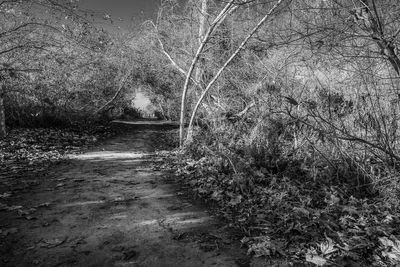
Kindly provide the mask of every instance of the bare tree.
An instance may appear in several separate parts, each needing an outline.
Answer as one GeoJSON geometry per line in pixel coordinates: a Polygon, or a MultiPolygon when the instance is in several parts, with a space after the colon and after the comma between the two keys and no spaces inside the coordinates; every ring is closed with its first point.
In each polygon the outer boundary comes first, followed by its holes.
{"type": "Polygon", "coordinates": [[[193,73],[204,49],[206,45],[209,41],[216,28],[225,20],[228,15],[234,11],[238,6],[234,4],[234,0],[232,0],[227,3],[214,20],[209,27],[204,36],[193,58],[189,69],[187,73],[185,81],[182,92],[181,106],[180,117],[180,144],[182,147],[184,140],[184,129],[186,113],[186,103],[187,93],[189,88],[189,84],[192,78],[193,73]]]}
{"type": "Polygon", "coordinates": [[[353,11],[355,21],[359,25],[359,29],[363,35],[368,37],[375,42],[379,49],[382,56],[388,60],[399,77],[400,75],[400,60],[399,56],[397,52],[400,47],[396,47],[395,40],[400,33],[400,29],[398,29],[392,34],[389,32],[385,32],[384,20],[381,14],[379,14],[376,2],[375,0],[360,0],[360,6],[355,8],[353,11]]]}
{"type": "MultiPolygon", "coordinates": [[[[30,69],[37,71],[44,67],[43,60],[47,60],[52,56],[56,56],[61,57],[65,52],[66,45],[75,45],[87,49],[94,49],[96,45],[91,38],[94,31],[90,24],[76,9],[75,1],[43,0],[24,1],[14,0],[8,0],[6,1],[0,1],[0,66],[4,65],[8,65],[16,72],[26,72],[30,69]],[[37,17],[44,11],[47,15],[43,17],[37,17]]],[[[0,81],[1,88],[0,101],[0,117],[1,119],[0,128],[1,135],[5,136],[5,124],[4,99],[10,88],[11,88],[3,78],[0,81]]],[[[0,68],[0,76],[6,77],[9,68],[0,68]]],[[[71,49],[71,54],[78,52],[71,49]]]]}
{"type": "Polygon", "coordinates": [[[275,4],[250,32],[242,42],[239,46],[228,59],[219,70],[208,84],[202,93],[197,102],[192,113],[189,124],[187,136],[186,140],[190,142],[192,138],[193,126],[194,121],[196,117],[197,112],[201,104],[208,92],[219,78],[226,68],[236,57],[244,48],[249,41],[254,35],[263,25],[268,19],[271,15],[279,6],[284,0],[278,0],[275,4]]]}

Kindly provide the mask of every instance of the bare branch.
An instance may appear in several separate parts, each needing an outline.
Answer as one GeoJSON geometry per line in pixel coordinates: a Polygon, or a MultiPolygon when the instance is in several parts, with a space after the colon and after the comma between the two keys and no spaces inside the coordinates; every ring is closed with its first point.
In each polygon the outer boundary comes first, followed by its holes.
{"type": "Polygon", "coordinates": [[[203,39],[193,59],[190,67],[186,77],[185,83],[183,88],[181,104],[180,121],[180,145],[183,146],[184,128],[184,123],[186,111],[186,103],[187,93],[189,85],[190,80],[196,65],[205,46],[208,42],[211,35],[214,31],[225,19],[229,13],[233,12],[232,7],[235,9],[238,7],[233,7],[234,0],[231,0],[221,11],[213,22],[210,26],[203,39]]]}
{"type": "Polygon", "coordinates": [[[214,84],[219,78],[228,65],[232,62],[245,46],[248,42],[267,20],[270,16],[276,9],[284,0],[278,0],[275,4],[270,10],[259,22],[252,30],[243,41],[236,50],[224,64],[213,78],[209,83],[203,92],[196,104],[191,116],[188,128],[187,141],[190,141],[192,137],[192,129],[193,125],[198,109],[204,98],[207,94],[214,84]]]}
{"type": "Polygon", "coordinates": [[[124,87],[124,85],[127,79],[128,79],[132,72],[132,70],[129,70],[126,74],[120,81],[117,91],[111,99],[100,108],[92,114],[95,115],[99,113],[103,110],[109,105],[116,100],[118,96],[119,96],[121,92],[124,87]]]}

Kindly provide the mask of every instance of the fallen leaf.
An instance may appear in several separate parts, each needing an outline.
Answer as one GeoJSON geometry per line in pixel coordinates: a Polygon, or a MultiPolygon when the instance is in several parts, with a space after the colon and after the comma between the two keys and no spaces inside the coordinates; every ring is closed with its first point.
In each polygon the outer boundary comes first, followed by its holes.
{"type": "Polygon", "coordinates": [[[325,258],[318,255],[317,255],[315,251],[309,250],[306,255],[306,261],[315,264],[317,266],[325,266],[327,264],[327,260],[325,258]]]}
{"type": "Polygon", "coordinates": [[[382,252],[382,255],[389,258],[397,263],[400,263],[400,241],[397,239],[393,237],[394,241],[386,237],[380,237],[378,239],[385,248],[389,250],[390,251],[386,251],[382,252]]]}
{"type": "Polygon", "coordinates": [[[48,202],[44,202],[46,203],[43,203],[37,206],[37,208],[42,207],[46,207],[50,206],[50,203],[48,202]]]}
{"type": "Polygon", "coordinates": [[[2,194],[0,194],[0,198],[4,199],[8,198],[13,194],[10,192],[6,192],[2,194]]]}
{"type": "Polygon", "coordinates": [[[303,215],[305,216],[309,216],[310,214],[310,213],[307,209],[300,207],[295,207],[294,206],[293,211],[303,215]]]}
{"type": "Polygon", "coordinates": [[[18,232],[18,229],[16,228],[10,228],[8,229],[0,230],[0,234],[3,236],[6,236],[10,234],[14,234],[18,232]]]}
{"type": "Polygon", "coordinates": [[[337,251],[337,250],[334,246],[335,244],[333,240],[331,238],[327,237],[326,236],[327,241],[325,242],[320,243],[320,249],[323,255],[328,255],[337,251]]]}
{"type": "Polygon", "coordinates": [[[231,202],[230,200],[229,205],[235,206],[236,205],[240,204],[242,200],[242,196],[240,195],[237,196],[231,199],[231,202]]]}
{"type": "Polygon", "coordinates": [[[53,248],[58,246],[64,243],[67,239],[67,237],[63,238],[65,239],[57,239],[59,238],[48,240],[42,240],[39,244],[40,247],[47,248],[53,248]]]}
{"type": "Polygon", "coordinates": [[[7,210],[11,211],[18,210],[22,209],[24,207],[22,206],[11,206],[7,207],[7,210]]]}
{"type": "Polygon", "coordinates": [[[122,254],[124,254],[124,258],[123,258],[125,261],[130,260],[136,259],[139,255],[139,253],[135,250],[131,249],[131,250],[126,251],[122,254]]]}

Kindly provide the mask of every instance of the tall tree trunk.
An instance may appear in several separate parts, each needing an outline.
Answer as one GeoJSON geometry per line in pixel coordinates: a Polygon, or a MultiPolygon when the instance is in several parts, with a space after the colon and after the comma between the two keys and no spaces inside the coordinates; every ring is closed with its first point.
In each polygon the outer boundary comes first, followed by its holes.
{"type": "Polygon", "coordinates": [[[189,86],[189,84],[192,79],[192,75],[199,60],[204,48],[208,42],[210,37],[214,31],[227,16],[237,8],[238,5],[234,6],[234,0],[230,0],[220,12],[216,18],[211,24],[206,32],[202,41],[196,52],[195,56],[192,60],[190,67],[186,75],[186,77],[182,92],[181,106],[180,115],[180,128],[179,132],[180,140],[180,146],[183,147],[184,135],[184,129],[186,113],[186,108],[187,110],[186,103],[187,93],[189,86]]]}
{"type": "MultiPolygon", "coordinates": [[[[201,5],[199,15],[199,26],[198,43],[200,47],[202,41],[203,40],[206,33],[207,27],[206,23],[207,21],[208,4],[208,0],[201,0],[201,5]]],[[[197,83],[198,84],[202,85],[203,84],[202,77],[204,72],[204,68],[205,62],[204,58],[200,58],[198,64],[195,74],[195,79],[197,83]]]]}
{"type": "Polygon", "coordinates": [[[192,141],[193,127],[194,120],[196,116],[198,109],[204,98],[207,94],[214,84],[219,78],[226,68],[236,57],[246,45],[248,42],[261,27],[267,20],[275,10],[284,0],[278,0],[275,4],[263,18],[259,22],[251,31],[229,58],[223,65],[208,84],[202,93],[195,106],[192,112],[187,132],[187,136],[186,141],[191,142],[192,141]]]}
{"type": "Polygon", "coordinates": [[[5,118],[4,103],[4,99],[5,91],[3,85],[0,89],[0,139],[1,139],[5,137],[7,132],[6,131],[5,118]]]}
{"type": "Polygon", "coordinates": [[[375,0],[361,0],[362,5],[360,9],[359,7],[354,14],[355,18],[358,23],[360,27],[359,27],[365,34],[370,36],[372,40],[376,43],[380,50],[383,57],[390,63],[397,75],[400,75],[400,58],[396,52],[397,48],[394,42],[388,38],[389,35],[384,33],[384,28],[382,24],[382,20],[378,12],[376,5],[375,0]]]}
{"type": "Polygon", "coordinates": [[[396,51],[396,48],[393,42],[389,41],[385,39],[381,38],[382,39],[375,39],[377,44],[381,50],[381,54],[388,60],[393,68],[397,74],[398,75],[400,75],[400,59],[397,55],[395,51],[396,51]]]}

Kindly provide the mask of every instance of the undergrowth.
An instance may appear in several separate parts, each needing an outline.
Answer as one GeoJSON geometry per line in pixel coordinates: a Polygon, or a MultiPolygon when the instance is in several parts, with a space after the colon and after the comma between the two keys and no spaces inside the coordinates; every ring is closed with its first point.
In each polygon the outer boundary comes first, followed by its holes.
{"type": "Polygon", "coordinates": [[[257,257],[278,258],[287,260],[291,264],[298,263],[313,266],[400,266],[400,219],[396,207],[398,191],[394,185],[396,170],[387,171],[382,164],[380,175],[388,179],[374,180],[372,176],[360,170],[360,164],[352,158],[335,158],[332,154],[328,159],[322,152],[323,146],[305,146],[294,152],[287,148],[285,133],[274,135],[276,128],[262,130],[264,135],[256,134],[254,128],[250,130],[237,129],[225,125],[211,130],[202,129],[198,131],[193,143],[187,146],[178,159],[181,163],[177,173],[184,183],[188,184],[198,196],[217,205],[218,214],[243,233],[242,243],[248,247],[248,253],[257,257]],[[257,139],[266,138],[265,142],[257,139]]]}

